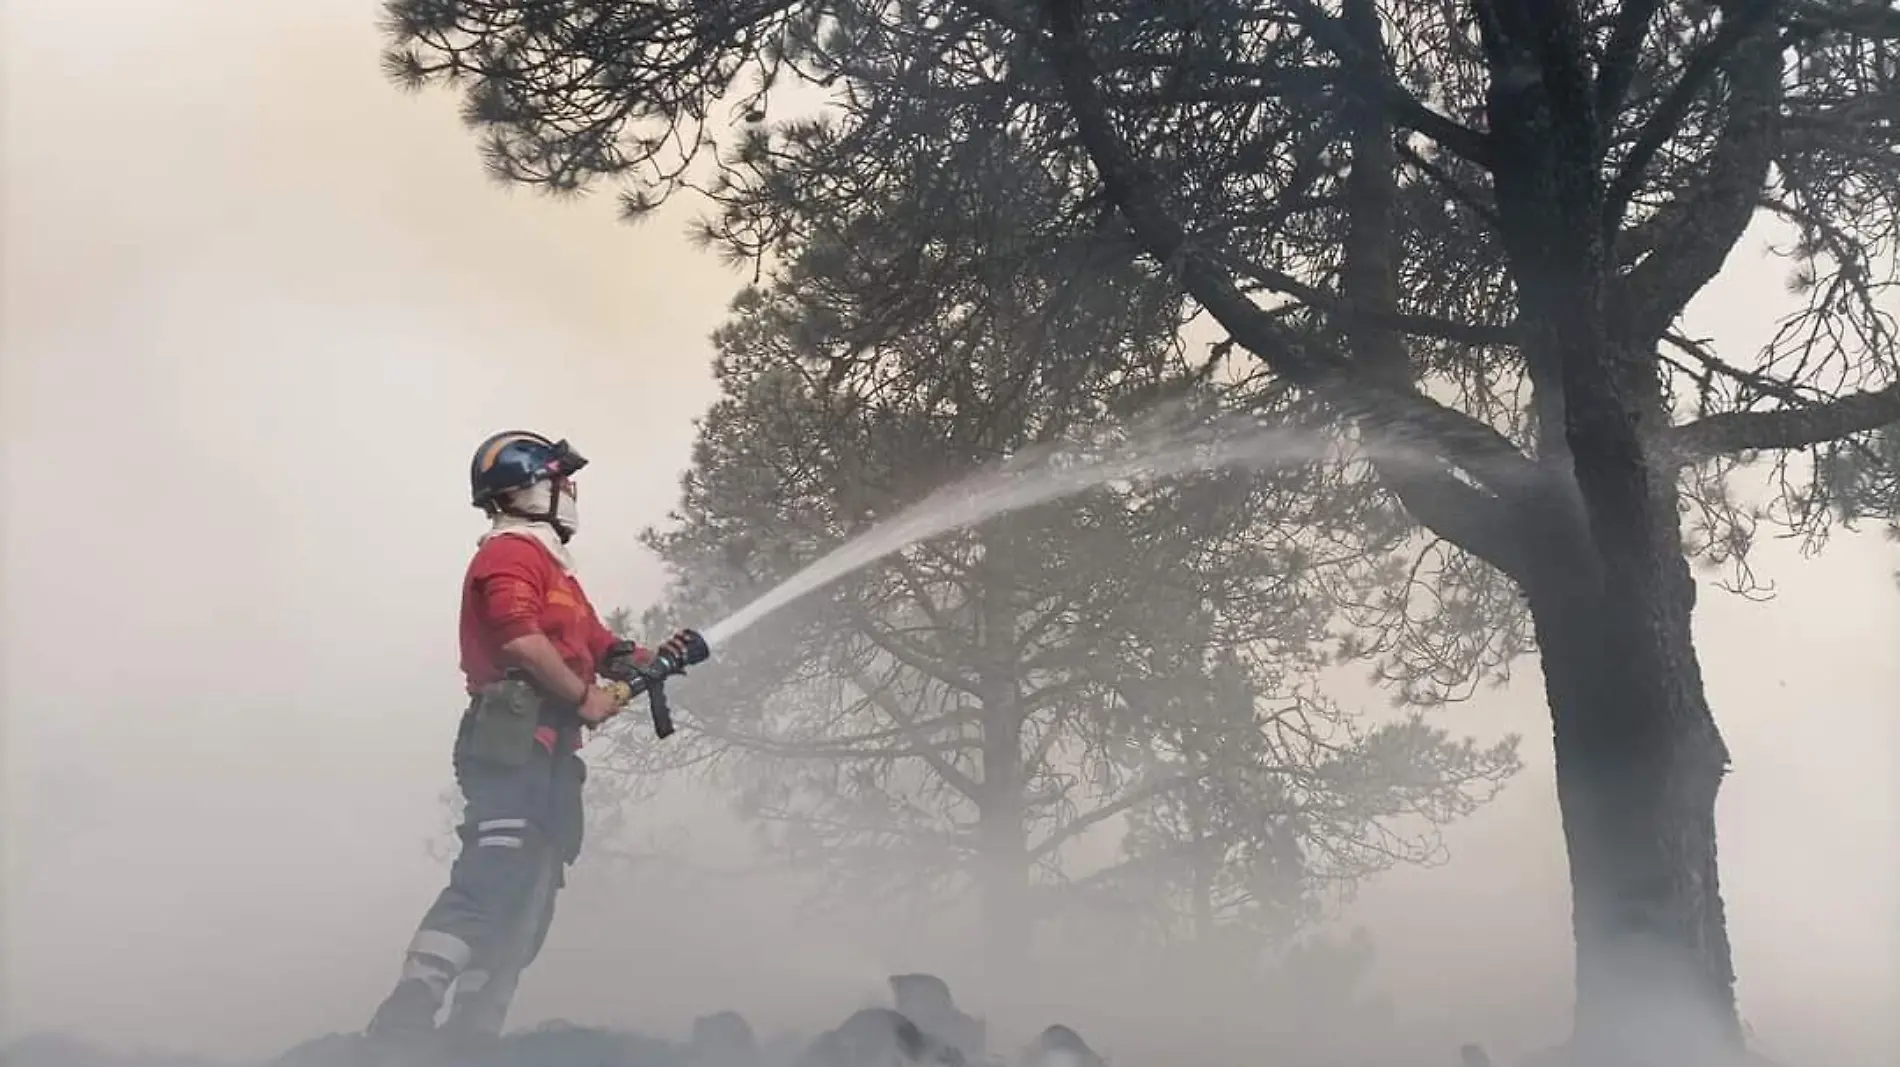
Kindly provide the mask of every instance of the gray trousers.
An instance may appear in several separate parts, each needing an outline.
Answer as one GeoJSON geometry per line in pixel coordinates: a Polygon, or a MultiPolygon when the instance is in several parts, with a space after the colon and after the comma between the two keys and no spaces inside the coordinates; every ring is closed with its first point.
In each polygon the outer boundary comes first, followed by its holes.
{"type": "Polygon", "coordinates": [[[586,766],[563,737],[551,753],[536,744],[532,758],[521,766],[503,766],[466,756],[467,719],[456,747],[455,771],[465,802],[459,853],[450,870],[449,881],[425,915],[408,950],[402,977],[421,978],[446,998],[453,992],[447,1028],[474,1034],[500,1033],[523,971],[538,956],[551,924],[557,895],[565,880],[565,868],[577,858],[583,838],[582,795],[586,766]]]}

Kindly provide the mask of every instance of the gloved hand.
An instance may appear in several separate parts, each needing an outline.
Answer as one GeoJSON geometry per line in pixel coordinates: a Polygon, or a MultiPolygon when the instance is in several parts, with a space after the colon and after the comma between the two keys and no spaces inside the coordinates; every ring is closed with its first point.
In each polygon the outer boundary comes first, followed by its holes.
{"type": "Polygon", "coordinates": [[[709,658],[710,650],[703,637],[692,629],[683,629],[676,632],[660,645],[659,651],[682,666],[693,665],[704,661],[709,658]]]}
{"type": "Polygon", "coordinates": [[[617,688],[590,686],[586,695],[576,711],[579,718],[588,726],[597,726],[617,714],[630,698],[625,683],[610,682],[608,686],[617,688]]]}
{"type": "Polygon", "coordinates": [[[622,640],[611,645],[599,668],[599,673],[604,677],[624,682],[631,681],[640,674],[640,669],[650,664],[653,657],[652,650],[638,646],[635,642],[622,640]]]}

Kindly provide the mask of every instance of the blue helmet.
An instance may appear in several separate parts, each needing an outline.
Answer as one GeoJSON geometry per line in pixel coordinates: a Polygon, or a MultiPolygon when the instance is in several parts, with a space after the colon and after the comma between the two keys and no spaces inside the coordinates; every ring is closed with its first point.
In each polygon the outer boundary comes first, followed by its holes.
{"type": "Polygon", "coordinates": [[[555,441],[528,431],[504,431],[491,436],[478,447],[471,462],[470,473],[471,503],[476,507],[491,511],[503,494],[550,479],[572,476],[588,462],[564,440],[555,441]]]}

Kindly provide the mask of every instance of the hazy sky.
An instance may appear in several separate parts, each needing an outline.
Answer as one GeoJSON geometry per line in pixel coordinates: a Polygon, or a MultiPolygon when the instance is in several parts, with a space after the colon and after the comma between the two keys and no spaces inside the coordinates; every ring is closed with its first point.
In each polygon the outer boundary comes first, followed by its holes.
{"type": "MultiPolygon", "coordinates": [[[[481,520],[464,500],[467,451],[491,429],[523,425],[569,436],[595,461],[583,495],[582,569],[599,602],[641,605],[660,577],[633,537],[669,508],[696,414],[711,400],[706,336],[740,278],[682,240],[680,213],[635,229],[613,222],[610,201],[555,204],[487,180],[447,98],[403,96],[381,79],[370,0],[236,4],[214,0],[15,0],[5,8],[4,435],[5,1033],[66,1025],[111,1039],[252,1054],[365,1020],[442,873],[421,847],[437,831],[457,698],[453,635],[457,582],[481,520]]],[[[1900,1001],[1900,658],[1895,546],[1869,536],[1841,539],[1816,561],[1769,543],[1758,559],[1780,596],[1762,605],[1706,592],[1699,618],[1705,675],[1736,760],[1721,806],[1723,873],[1745,1009],[1771,1051],[1839,1049],[1845,1062],[1893,1062],[1900,1049],[1887,1009],[1900,1001]]],[[[1453,833],[1451,866],[1391,876],[1360,903],[1401,1013],[1424,1028],[1521,1046],[1557,1036],[1568,990],[1568,909],[1539,683],[1528,662],[1518,683],[1447,718],[1480,736],[1522,730],[1530,768],[1493,807],[1453,833]]],[[[676,1032],[695,1011],[756,1010],[789,975],[809,1000],[871,992],[888,969],[932,963],[817,942],[770,892],[620,900],[581,867],[548,950],[523,988],[520,1020],[561,1015],[676,1032]],[[745,947],[764,941],[775,962],[754,966],[745,947]]],[[[1761,336],[1781,291],[1752,240],[1693,325],[1737,342],[1761,336]]]]}

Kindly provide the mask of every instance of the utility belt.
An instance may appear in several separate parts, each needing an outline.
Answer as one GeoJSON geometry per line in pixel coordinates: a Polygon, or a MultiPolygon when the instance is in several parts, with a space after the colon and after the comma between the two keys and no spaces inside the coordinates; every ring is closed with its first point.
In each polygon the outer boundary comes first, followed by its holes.
{"type": "Polygon", "coordinates": [[[502,680],[482,687],[474,692],[463,721],[459,746],[467,758],[503,766],[522,766],[534,759],[537,747],[553,755],[578,749],[583,725],[574,707],[543,695],[522,672],[512,671],[502,680]]]}

